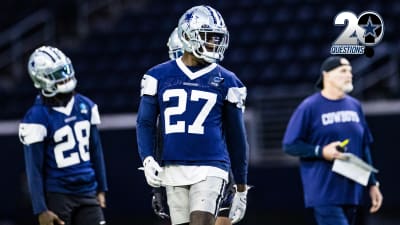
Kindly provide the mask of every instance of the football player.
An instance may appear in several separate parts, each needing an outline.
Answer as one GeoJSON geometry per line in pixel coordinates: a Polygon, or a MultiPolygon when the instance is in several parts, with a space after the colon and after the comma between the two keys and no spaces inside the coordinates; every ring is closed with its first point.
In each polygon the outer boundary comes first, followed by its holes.
{"type": "Polygon", "coordinates": [[[165,186],[172,224],[214,225],[223,192],[228,180],[228,172],[231,168],[236,183],[237,190],[233,198],[232,209],[232,218],[242,219],[246,208],[248,156],[248,147],[243,117],[246,88],[234,73],[217,64],[223,60],[225,51],[229,42],[229,34],[222,17],[219,12],[209,6],[202,5],[194,7],[186,11],[179,20],[178,29],[178,36],[183,45],[184,53],[180,58],[162,63],[152,68],[143,76],[141,86],[141,102],[138,110],[137,127],[137,137],[139,154],[143,162],[146,181],[150,186],[155,187],[165,186]],[[154,146],[156,146],[156,127],[158,115],[160,118],[162,141],[162,166],[155,160],[154,146]]]}
{"type": "Polygon", "coordinates": [[[39,225],[60,224],[73,225],[106,224],[102,210],[105,206],[105,193],[107,189],[106,175],[101,142],[97,125],[101,122],[97,106],[92,100],[74,91],[77,83],[74,70],[70,59],[59,49],[49,46],[42,46],[34,51],[29,58],[28,71],[35,87],[40,90],[33,105],[26,113],[19,126],[19,137],[24,146],[25,166],[34,214],[38,216],[39,225]]]}
{"type": "MultiPolygon", "coordinates": [[[[231,225],[232,223],[231,219],[229,218],[229,214],[231,207],[235,191],[232,172],[230,173],[229,180],[224,193],[223,198],[221,202],[216,221],[215,225],[231,225]]],[[[166,209],[165,204],[166,199],[165,194],[165,189],[162,187],[156,187],[158,188],[153,188],[152,207],[156,215],[163,219],[170,219],[166,209]]],[[[178,33],[178,28],[175,28],[169,37],[167,42],[169,57],[172,61],[176,59],[183,55],[183,47],[182,43],[179,38],[178,33]]],[[[158,162],[161,155],[161,140],[157,141],[156,153],[155,154],[158,162]]],[[[234,223],[238,222],[238,218],[232,218],[234,223]]],[[[158,137],[162,137],[160,133],[158,137]]]]}

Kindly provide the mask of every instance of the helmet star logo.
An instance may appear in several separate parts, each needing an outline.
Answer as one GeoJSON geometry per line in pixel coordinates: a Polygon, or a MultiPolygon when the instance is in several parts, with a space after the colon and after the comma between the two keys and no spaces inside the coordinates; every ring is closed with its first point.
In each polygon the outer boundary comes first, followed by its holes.
{"type": "Polygon", "coordinates": [[[192,17],[193,19],[193,12],[190,12],[186,14],[185,19],[186,21],[190,21],[191,19],[192,17]]]}

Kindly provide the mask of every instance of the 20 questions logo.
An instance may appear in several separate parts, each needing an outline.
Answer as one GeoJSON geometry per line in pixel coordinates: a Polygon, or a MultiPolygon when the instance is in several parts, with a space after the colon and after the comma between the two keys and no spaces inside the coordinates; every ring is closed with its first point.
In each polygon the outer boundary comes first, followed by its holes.
{"type": "Polygon", "coordinates": [[[383,21],[379,14],[375,12],[371,11],[366,11],[362,13],[357,17],[353,12],[345,11],[337,15],[334,21],[335,26],[346,26],[342,32],[334,42],[330,50],[331,54],[363,54],[365,53],[368,57],[373,55],[372,47],[378,44],[382,39],[384,32],[384,26],[383,21]],[[365,51],[370,50],[372,51],[365,51]]]}

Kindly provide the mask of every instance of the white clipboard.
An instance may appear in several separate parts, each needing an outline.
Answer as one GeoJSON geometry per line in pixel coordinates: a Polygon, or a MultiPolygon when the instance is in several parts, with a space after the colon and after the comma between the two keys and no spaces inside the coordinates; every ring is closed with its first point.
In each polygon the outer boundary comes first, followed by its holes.
{"type": "Polygon", "coordinates": [[[361,159],[355,155],[351,153],[343,153],[343,159],[335,159],[333,164],[332,171],[342,175],[364,186],[366,186],[368,183],[369,178],[372,172],[377,173],[378,173],[378,170],[361,159]]]}

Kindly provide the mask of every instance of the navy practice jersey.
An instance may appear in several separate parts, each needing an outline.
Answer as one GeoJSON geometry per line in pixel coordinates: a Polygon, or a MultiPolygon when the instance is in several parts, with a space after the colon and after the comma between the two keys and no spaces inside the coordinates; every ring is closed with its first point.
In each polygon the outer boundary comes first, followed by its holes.
{"type": "MultiPolygon", "coordinates": [[[[160,115],[160,126],[162,130],[163,149],[162,164],[187,165],[206,165],[215,166],[228,171],[230,166],[230,160],[223,131],[224,107],[229,103],[239,111],[241,117],[247,90],[235,74],[216,64],[211,64],[194,72],[189,69],[180,59],[163,63],[152,68],[143,76],[141,94],[142,98],[141,107],[147,101],[146,97],[151,96],[155,102],[147,103],[155,105],[157,112],[153,110],[142,112],[139,107],[138,124],[138,136],[139,152],[142,160],[148,156],[153,155],[154,143],[154,137],[142,134],[149,122],[153,126],[159,112],[160,115]],[[148,114],[154,114],[150,118],[148,114]],[[145,116],[152,119],[144,119],[145,116]]],[[[245,138],[235,138],[239,143],[235,145],[241,149],[228,149],[232,151],[241,153],[231,155],[233,161],[237,161],[238,169],[233,172],[238,176],[245,176],[247,172],[247,145],[245,138]]],[[[239,124],[244,121],[233,121],[236,130],[243,133],[244,127],[239,124]]],[[[244,182],[245,178],[234,177],[244,182]]],[[[230,137],[226,137],[228,143],[230,137]]]]}
{"type": "MultiPolygon", "coordinates": [[[[284,146],[302,142],[323,148],[323,146],[335,141],[342,141],[346,139],[350,140],[345,150],[365,159],[366,155],[365,150],[372,141],[372,137],[366,122],[360,103],[355,99],[349,96],[338,100],[329,100],[324,97],[318,92],[307,98],[300,104],[293,114],[287,127],[283,142],[284,146]]],[[[332,163],[317,156],[313,157],[305,157],[301,158],[301,173],[304,190],[305,203],[307,207],[311,207],[325,205],[350,204],[360,204],[362,197],[363,186],[341,175],[332,172],[332,163]]]]}
{"type": "MultiPolygon", "coordinates": [[[[26,165],[28,180],[32,195],[36,195],[40,192],[44,195],[43,189],[47,192],[54,192],[78,195],[92,195],[99,191],[106,191],[107,187],[105,175],[105,170],[101,145],[96,125],[100,123],[100,119],[97,107],[91,100],[76,93],[65,107],[51,107],[44,105],[40,96],[37,97],[35,103],[28,111],[20,124],[19,131],[20,140],[24,144],[26,165]]],[[[34,211],[38,211],[43,210],[43,207],[35,206],[35,199],[33,199],[34,211]]],[[[39,196],[37,201],[43,201],[43,196],[39,196]]]]}

